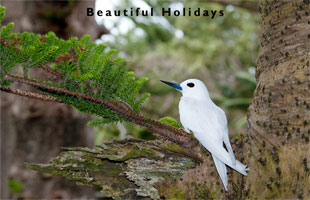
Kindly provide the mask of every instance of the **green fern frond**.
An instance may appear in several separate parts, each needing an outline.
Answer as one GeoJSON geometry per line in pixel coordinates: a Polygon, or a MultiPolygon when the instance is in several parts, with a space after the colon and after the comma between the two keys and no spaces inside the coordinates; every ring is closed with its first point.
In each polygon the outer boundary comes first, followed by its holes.
{"type": "MultiPolygon", "coordinates": [[[[115,56],[117,52],[113,49],[109,49],[106,45],[92,43],[90,35],[84,35],[80,40],[75,37],[65,40],[58,38],[54,33],[50,32],[44,35],[25,32],[23,33],[13,33],[12,31],[14,24],[10,23],[6,26],[2,26],[0,33],[0,63],[1,67],[0,74],[0,80],[1,86],[9,86],[11,81],[4,80],[5,75],[10,75],[11,70],[16,67],[22,66],[24,72],[22,78],[29,80],[33,80],[28,73],[30,68],[42,68],[42,66],[49,71],[55,71],[62,76],[57,76],[57,80],[36,80],[43,84],[67,90],[71,92],[82,93],[92,97],[115,102],[121,102],[132,108],[134,112],[139,112],[139,108],[149,95],[148,93],[139,95],[142,85],[149,79],[145,77],[136,80],[133,72],[128,72],[127,63],[121,58],[115,56]]],[[[47,94],[55,97],[65,103],[72,105],[82,112],[90,113],[101,117],[95,122],[89,124],[100,124],[122,121],[126,121],[126,119],[118,114],[93,102],[70,95],[43,88],[37,87],[47,94]]],[[[4,16],[5,8],[0,6],[0,22],[4,16]]]]}
{"type": "Polygon", "coordinates": [[[136,104],[136,108],[138,108],[145,102],[147,98],[151,96],[151,94],[149,93],[144,93],[136,102],[137,106],[136,104]]]}

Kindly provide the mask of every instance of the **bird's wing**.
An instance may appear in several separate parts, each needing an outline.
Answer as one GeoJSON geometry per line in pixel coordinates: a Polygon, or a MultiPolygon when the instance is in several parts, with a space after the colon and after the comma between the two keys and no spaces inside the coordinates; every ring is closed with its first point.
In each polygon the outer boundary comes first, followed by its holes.
{"type": "Polygon", "coordinates": [[[195,136],[206,149],[212,154],[224,163],[232,168],[245,175],[246,175],[246,166],[241,163],[235,159],[233,153],[229,140],[227,132],[227,123],[225,115],[222,110],[221,110],[216,106],[203,105],[198,102],[191,102],[181,101],[179,106],[180,112],[180,117],[182,125],[186,128],[192,130],[195,136]],[[229,153],[224,149],[223,144],[224,140],[229,153]]]}
{"type": "Polygon", "coordinates": [[[182,98],[179,105],[180,119],[183,126],[187,129],[191,130],[195,133],[196,132],[204,133],[205,137],[209,138],[213,140],[220,141],[223,143],[223,139],[224,133],[227,127],[227,123],[226,118],[224,113],[221,113],[218,107],[205,105],[203,103],[190,100],[182,98]]]}
{"type": "Polygon", "coordinates": [[[227,124],[227,119],[224,111],[220,108],[216,106],[215,105],[216,109],[216,115],[219,119],[217,120],[224,123],[221,124],[226,124],[220,128],[224,128],[223,129],[219,131],[223,131],[223,141],[228,151],[230,157],[234,165],[235,163],[236,165],[236,159],[234,155],[233,148],[232,150],[231,144],[229,138],[229,134],[227,124]]]}
{"type": "Polygon", "coordinates": [[[221,108],[217,107],[219,111],[219,116],[221,119],[222,120],[226,122],[225,131],[224,129],[223,137],[223,141],[228,151],[230,157],[234,165],[236,164],[236,159],[234,155],[234,154],[229,138],[229,134],[227,125],[227,121],[225,113],[221,108]]]}
{"type": "Polygon", "coordinates": [[[212,107],[205,105],[200,105],[199,102],[180,102],[180,117],[182,125],[187,129],[192,130],[196,138],[199,140],[202,145],[224,163],[232,163],[228,153],[223,146],[224,131],[227,127],[227,122],[224,117],[224,120],[222,114],[217,107],[212,107]],[[223,160],[220,158],[224,156],[223,160]]]}
{"type": "MultiPolygon", "coordinates": [[[[229,154],[223,146],[221,141],[217,141],[211,138],[206,137],[204,133],[203,131],[203,133],[195,131],[193,131],[195,136],[199,141],[212,155],[216,157],[223,162],[228,165],[232,167],[234,166],[234,165],[229,155],[229,154]]],[[[211,132],[211,130],[208,131],[211,132]]]]}
{"type": "Polygon", "coordinates": [[[227,171],[225,163],[222,162],[214,156],[213,155],[213,159],[219,175],[221,179],[225,189],[225,191],[227,191],[228,179],[227,175],[227,171]]]}
{"type": "Polygon", "coordinates": [[[223,140],[226,147],[228,151],[230,157],[234,165],[236,164],[236,158],[235,158],[233,150],[231,146],[229,138],[228,131],[226,131],[228,132],[224,134],[223,140]]]}
{"type": "Polygon", "coordinates": [[[219,144],[219,143],[215,141],[205,137],[200,133],[194,132],[195,137],[196,137],[203,146],[211,153],[213,157],[215,157],[219,160],[235,170],[242,174],[246,176],[247,175],[246,171],[248,170],[247,166],[241,163],[241,162],[237,160],[236,159],[234,164],[232,160],[231,159],[229,153],[225,150],[223,146],[221,146],[222,143],[219,144]]]}

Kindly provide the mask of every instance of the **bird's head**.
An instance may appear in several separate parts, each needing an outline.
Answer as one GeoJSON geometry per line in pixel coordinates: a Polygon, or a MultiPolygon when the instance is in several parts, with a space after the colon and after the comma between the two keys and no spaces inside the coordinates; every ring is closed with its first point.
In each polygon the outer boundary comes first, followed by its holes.
{"type": "Polygon", "coordinates": [[[208,98],[209,96],[208,90],[207,89],[203,82],[197,79],[189,79],[184,81],[180,84],[175,83],[161,80],[164,83],[176,89],[181,92],[184,97],[188,97],[200,99],[201,98],[208,98]]]}

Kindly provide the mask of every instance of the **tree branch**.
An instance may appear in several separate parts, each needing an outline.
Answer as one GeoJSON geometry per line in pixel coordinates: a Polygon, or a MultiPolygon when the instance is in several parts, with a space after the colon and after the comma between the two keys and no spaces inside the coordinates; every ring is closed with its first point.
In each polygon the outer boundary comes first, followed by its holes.
{"type": "Polygon", "coordinates": [[[11,88],[6,86],[0,86],[0,90],[5,92],[13,94],[30,98],[46,101],[61,103],[63,103],[62,101],[54,97],[42,94],[35,93],[22,90],[16,89],[11,88]]]}
{"type": "Polygon", "coordinates": [[[99,146],[95,149],[91,149],[78,147],[68,148],[64,148],[65,151],[52,160],[47,164],[26,164],[27,167],[42,173],[49,173],[55,175],[59,175],[83,185],[96,186],[104,195],[104,197],[112,197],[118,199],[136,199],[140,197],[150,197],[153,199],[160,199],[160,195],[158,191],[154,186],[155,182],[163,181],[169,177],[177,178],[180,177],[189,170],[197,166],[194,161],[177,153],[170,152],[159,147],[165,142],[159,140],[147,141],[127,137],[126,139],[119,141],[112,141],[106,142],[101,146],[99,146]]]}
{"type": "MultiPolygon", "coordinates": [[[[18,76],[10,75],[5,75],[4,80],[17,82],[25,84],[31,86],[49,90],[84,99],[89,101],[94,104],[99,104],[115,113],[120,115],[124,117],[131,122],[138,125],[145,127],[149,130],[162,137],[187,149],[189,151],[182,151],[182,154],[192,158],[200,162],[204,161],[203,160],[201,152],[202,151],[201,147],[196,153],[191,150],[198,144],[197,140],[193,139],[190,134],[181,129],[176,128],[167,124],[157,121],[140,113],[135,112],[129,107],[120,102],[116,102],[100,99],[81,93],[70,91],[63,88],[58,88],[53,86],[47,85],[38,81],[32,80],[28,80],[24,78],[18,76]]],[[[1,90],[8,92],[37,99],[46,100],[50,99],[50,97],[45,95],[45,96],[40,97],[41,94],[30,93],[25,91],[21,92],[15,92],[11,89],[5,88],[1,90]]],[[[59,99],[53,97],[52,101],[56,101],[61,102],[59,99]]]]}

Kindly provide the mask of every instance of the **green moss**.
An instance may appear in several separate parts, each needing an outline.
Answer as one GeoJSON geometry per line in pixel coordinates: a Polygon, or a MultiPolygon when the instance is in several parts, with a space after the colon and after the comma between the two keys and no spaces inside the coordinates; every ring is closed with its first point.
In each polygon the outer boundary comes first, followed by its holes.
{"type": "Polygon", "coordinates": [[[172,196],[167,198],[168,199],[174,199],[183,200],[187,199],[186,192],[186,190],[181,190],[176,188],[178,187],[175,187],[170,189],[172,191],[169,191],[173,194],[172,196]]]}
{"type": "Polygon", "coordinates": [[[168,124],[177,128],[182,128],[184,127],[173,118],[171,117],[164,117],[162,118],[158,121],[168,124]]]}
{"type": "Polygon", "coordinates": [[[189,151],[187,150],[186,149],[182,147],[177,144],[173,143],[170,143],[166,144],[162,144],[160,147],[167,150],[174,152],[181,153],[185,153],[189,151]]]}
{"type": "Polygon", "coordinates": [[[244,139],[245,137],[245,135],[241,133],[238,134],[233,138],[238,139],[244,139]]]}
{"type": "Polygon", "coordinates": [[[154,149],[151,149],[145,145],[139,144],[128,144],[126,145],[122,145],[122,147],[118,146],[109,146],[109,149],[105,149],[104,152],[107,154],[102,154],[98,155],[99,158],[103,158],[108,159],[112,161],[120,161],[118,162],[129,160],[127,159],[132,159],[142,157],[155,158],[159,158],[161,154],[154,149]]]}
{"type": "Polygon", "coordinates": [[[217,193],[212,192],[214,193],[211,193],[207,190],[206,189],[207,187],[206,186],[201,184],[197,184],[195,187],[195,192],[197,197],[203,199],[207,198],[208,199],[214,199],[216,194],[217,193]]]}

